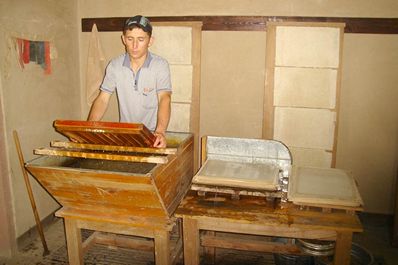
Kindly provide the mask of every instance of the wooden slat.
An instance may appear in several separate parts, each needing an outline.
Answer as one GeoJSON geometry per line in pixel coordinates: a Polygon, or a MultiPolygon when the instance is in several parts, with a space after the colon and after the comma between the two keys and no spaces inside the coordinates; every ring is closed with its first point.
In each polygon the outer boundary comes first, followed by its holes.
{"type": "Polygon", "coordinates": [[[118,154],[101,153],[89,152],[79,151],[75,151],[64,149],[65,150],[57,149],[41,148],[34,150],[34,154],[41,155],[59,156],[74,157],[80,158],[101,159],[106,160],[123,161],[136,162],[151,163],[165,164],[169,161],[166,156],[141,156],[125,154],[118,155],[118,154]]]}
{"type": "MultiPolygon", "coordinates": [[[[346,23],[344,33],[359,33],[382,34],[398,34],[398,18],[376,18],[338,17],[312,17],[290,16],[159,16],[157,17],[148,17],[151,22],[171,22],[198,21],[203,23],[202,30],[207,31],[265,31],[267,22],[317,22],[346,23]]],[[[97,25],[98,31],[116,31],[121,32],[125,21],[128,17],[102,17],[98,18],[82,18],[82,32],[91,32],[94,23],[97,25]]]]}
{"type": "Polygon", "coordinates": [[[55,213],[55,216],[67,219],[76,219],[80,228],[120,234],[127,234],[153,238],[154,236],[153,232],[158,229],[163,230],[171,231],[174,221],[164,216],[138,216],[136,215],[116,216],[111,213],[98,212],[94,209],[90,211],[88,210],[83,210],[76,208],[63,207],[55,213]]]}
{"type": "Polygon", "coordinates": [[[295,254],[300,254],[301,250],[296,245],[290,244],[285,244],[274,242],[268,242],[263,239],[254,239],[246,238],[242,236],[238,239],[235,237],[201,235],[201,242],[202,246],[206,246],[239,250],[249,251],[270,252],[274,253],[295,254]]]}
{"type": "Polygon", "coordinates": [[[154,244],[153,240],[149,240],[144,238],[120,236],[116,234],[94,232],[97,233],[95,239],[95,243],[104,245],[117,247],[128,248],[145,251],[153,251],[154,249],[154,244]]]}
{"type": "Polygon", "coordinates": [[[51,147],[73,148],[78,149],[95,150],[108,151],[131,152],[143,153],[164,154],[176,154],[177,152],[177,148],[158,148],[136,147],[129,146],[107,145],[91,144],[79,143],[59,141],[51,141],[51,147]]]}

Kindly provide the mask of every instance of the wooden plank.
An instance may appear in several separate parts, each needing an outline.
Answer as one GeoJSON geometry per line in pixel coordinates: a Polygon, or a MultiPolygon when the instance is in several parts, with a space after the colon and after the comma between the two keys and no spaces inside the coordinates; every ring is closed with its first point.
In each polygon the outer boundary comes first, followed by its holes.
{"type": "Polygon", "coordinates": [[[285,223],[287,222],[279,222],[279,224],[271,224],[262,220],[260,222],[248,221],[245,222],[238,219],[230,219],[214,217],[203,217],[198,219],[198,223],[199,229],[220,231],[221,232],[240,233],[244,233],[252,235],[257,235],[279,237],[302,238],[324,240],[336,240],[336,232],[331,227],[328,231],[325,226],[323,228],[312,226],[308,222],[305,226],[301,225],[290,226],[285,223]]]}
{"type": "Polygon", "coordinates": [[[144,251],[153,251],[154,249],[154,244],[153,240],[148,240],[147,238],[135,237],[131,237],[123,236],[115,234],[99,232],[95,232],[96,234],[96,238],[95,243],[110,246],[125,248],[129,248],[144,251]]]}
{"type": "Polygon", "coordinates": [[[101,233],[97,231],[94,231],[82,244],[82,250],[83,256],[89,249],[90,248],[97,243],[97,236],[101,233]]]}
{"type": "Polygon", "coordinates": [[[266,63],[265,76],[264,97],[263,116],[262,139],[273,139],[274,133],[274,80],[275,64],[276,42],[276,25],[267,25],[266,51],[266,63]]]}
{"type": "Polygon", "coordinates": [[[342,78],[343,57],[344,41],[344,28],[340,27],[339,54],[339,65],[337,69],[337,73],[336,92],[336,105],[335,109],[336,115],[336,124],[334,130],[334,140],[332,152],[332,158],[331,167],[334,168],[336,167],[337,148],[338,132],[339,127],[340,107],[341,86],[342,78]]]}
{"type": "Polygon", "coordinates": [[[108,145],[90,144],[70,142],[58,141],[51,141],[50,146],[53,147],[73,149],[73,148],[78,149],[87,150],[108,151],[131,152],[141,153],[162,154],[176,154],[178,148],[154,148],[138,147],[126,146],[108,145]]]}
{"type": "Polygon", "coordinates": [[[246,237],[242,234],[239,238],[228,236],[210,236],[206,234],[201,236],[201,245],[206,246],[221,248],[233,249],[237,250],[252,251],[267,252],[289,254],[300,254],[301,252],[298,246],[291,244],[285,244],[274,242],[268,242],[263,239],[265,238],[257,239],[251,239],[246,237]]]}
{"type": "MultiPolygon", "coordinates": [[[[382,34],[398,34],[398,18],[389,18],[365,17],[361,18],[353,17],[315,17],[293,16],[159,16],[149,17],[151,22],[190,22],[195,21],[203,23],[202,30],[207,31],[265,31],[267,22],[315,22],[346,23],[344,33],[359,33],[382,34]]],[[[99,31],[106,31],[104,32],[116,31],[121,32],[125,21],[128,17],[100,17],[98,18],[82,18],[82,32],[91,32],[94,22],[97,26],[99,31]]]]}
{"type": "Polygon", "coordinates": [[[194,136],[194,146],[193,150],[194,154],[193,160],[194,158],[193,171],[195,172],[198,170],[200,162],[199,151],[199,147],[200,115],[200,91],[201,69],[201,54],[202,32],[202,23],[197,23],[192,26],[192,63],[193,67],[192,86],[191,110],[190,121],[190,131],[194,136]]]}
{"type": "Polygon", "coordinates": [[[200,167],[204,164],[207,158],[207,138],[208,138],[207,136],[203,136],[201,139],[201,152],[200,163],[200,167]]]}
{"type": "Polygon", "coordinates": [[[124,161],[146,163],[151,163],[166,164],[168,161],[166,156],[153,156],[155,155],[145,156],[131,155],[127,153],[123,154],[115,154],[84,151],[75,151],[67,149],[58,149],[44,148],[34,149],[34,154],[39,155],[62,156],[82,158],[96,159],[109,160],[124,161]]]}
{"type": "Polygon", "coordinates": [[[95,210],[87,211],[89,210],[81,210],[77,208],[71,208],[63,207],[54,214],[58,217],[67,218],[76,221],[79,228],[112,233],[130,235],[153,238],[155,230],[164,230],[171,231],[174,224],[174,220],[163,216],[158,217],[130,215],[124,216],[116,216],[108,212],[98,212],[95,210]]]}

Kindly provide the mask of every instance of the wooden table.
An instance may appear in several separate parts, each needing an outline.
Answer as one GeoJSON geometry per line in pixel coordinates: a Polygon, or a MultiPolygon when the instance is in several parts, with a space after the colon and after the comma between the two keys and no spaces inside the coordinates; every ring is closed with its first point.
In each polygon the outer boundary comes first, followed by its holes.
{"type": "Polygon", "coordinates": [[[183,219],[184,257],[185,265],[199,265],[199,252],[200,246],[204,246],[206,255],[213,253],[216,247],[267,252],[297,254],[301,251],[294,244],[282,244],[270,241],[253,239],[249,236],[245,238],[228,237],[217,237],[215,231],[231,233],[237,233],[249,235],[294,238],[328,240],[335,241],[334,265],[350,265],[350,254],[353,232],[362,232],[362,226],[358,217],[353,213],[333,210],[325,212],[319,209],[301,209],[290,203],[285,203],[282,209],[279,203],[268,201],[260,197],[243,196],[238,200],[233,200],[230,196],[217,194],[206,194],[206,196],[199,196],[191,190],[184,199],[174,215],[183,219]],[[211,232],[199,234],[200,229],[211,232]]]}
{"type": "Polygon", "coordinates": [[[110,245],[117,247],[131,248],[146,251],[154,251],[156,265],[167,265],[174,264],[181,253],[182,245],[182,240],[171,240],[171,232],[178,224],[160,218],[138,217],[132,217],[127,219],[119,218],[114,216],[86,214],[75,209],[63,208],[56,212],[56,216],[64,218],[69,264],[74,265],[84,265],[83,258],[84,253],[94,244],[99,244],[110,245]],[[96,231],[90,237],[83,241],[81,235],[81,229],[87,229],[96,231]],[[153,241],[140,238],[128,237],[124,237],[119,235],[127,235],[153,239],[153,241]]]}

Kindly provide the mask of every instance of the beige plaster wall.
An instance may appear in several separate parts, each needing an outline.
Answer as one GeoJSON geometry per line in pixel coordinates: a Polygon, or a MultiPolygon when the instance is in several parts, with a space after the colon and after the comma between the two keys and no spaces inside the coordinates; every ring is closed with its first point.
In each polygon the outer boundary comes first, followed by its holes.
{"type": "MultiPolygon", "coordinates": [[[[362,196],[365,202],[365,210],[370,212],[385,213],[392,213],[398,156],[398,107],[397,70],[398,35],[345,34],[340,120],[337,155],[337,167],[352,170],[357,178],[362,196]]],[[[257,138],[261,137],[261,131],[264,78],[266,32],[218,32],[204,31],[202,37],[202,61],[200,131],[202,135],[219,135],[257,138]]],[[[260,0],[247,1],[237,0],[209,1],[179,1],[175,0],[157,1],[133,1],[125,0],[113,1],[111,7],[106,0],[80,0],[79,17],[109,17],[142,14],[149,16],[220,15],[332,16],[353,17],[398,17],[398,2],[394,0],[373,1],[369,0],[339,1],[282,1],[260,0]]],[[[80,45],[81,52],[88,46],[80,45]]],[[[104,42],[110,42],[107,36],[104,42]]]]}
{"type": "Polygon", "coordinates": [[[212,0],[188,0],[184,1],[174,0],[130,1],[132,0],[119,0],[113,1],[111,5],[108,0],[80,0],[80,6],[81,14],[87,17],[96,17],[129,16],[140,13],[150,16],[164,16],[199,15],[259,15],[282,16],[327,16],[378,17],[397,17],[398,11],[398,2],[394,0],[382,0],[377,2],[370,0],[354,0],[350,1],[340,0],[306,0],[302,1],[290,0],[281,1],[269,0],[220,0],[216,1],[212,0]]]}
{"type": "MultiPolygon", "coordinates": [[[[15,225],[15,236],[19,236],[35,225],[34,219],[18,158],[12,134],[12,130],[17,130],[26,162],[34,157],[32,150],[35,148],[49,145],[50,140],[61,139],[52,127],[52,122],[56,119],[66,119],[80,118],[80,106],[79,71],[77,33],[77,1],[36,0],[28,3],[23,0],[1,0],[0,5],[0,71],[2,83],[1,93],[4,110],[3,114],[5,137],[0,139],[5,146],[9,160],[9,172],[1,172],[1,179],[7,179],[11,184],[12,207],[8,211],[13,214],[13,218],[15,225]],[[41,67],[31,62],[22,70],[19,65],[12,41],[16,37],[22,37],[33,40],[48,40],[52,42],[53,54],[51,75],[45,75],[41,67]]],[[[43,219],[59,207],[58,205],[37,182],[31,179],[33,189],[39,214],[43,219]]]]}
{"type": "Polygon", "coordinates": [[[344,46],[342,84],[341,95],[340,123],[337,154],[337,167],[352,170],[357,177],[360,191],[368,211],[385,213],[393,211],[396,176],[398,161],[398,61],[398,35],[349,34],[345,34],[344,46]]]}

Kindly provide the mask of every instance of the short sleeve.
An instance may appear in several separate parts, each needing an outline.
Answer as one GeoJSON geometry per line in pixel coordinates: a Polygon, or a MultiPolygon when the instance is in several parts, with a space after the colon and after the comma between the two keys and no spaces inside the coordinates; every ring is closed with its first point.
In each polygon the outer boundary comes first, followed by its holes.
{"type": "Polygon", "coordinates": [[[157,83],[156,88],[157,92],[164,91],[172,91],[172,86],[171,79],[170,68],[168,62],[165,60],[160,60],[159,63],[159,70],[157,76],[157,83]]]}
{"type": "Polygon", "coordinates": [[[104,78],[102,83],[100,87],[101,90],[109,93],[113,93],[115,91],[116,85],[116,74],[114,65],[111,60],[111,62],[107,65],[104,78]]]}

